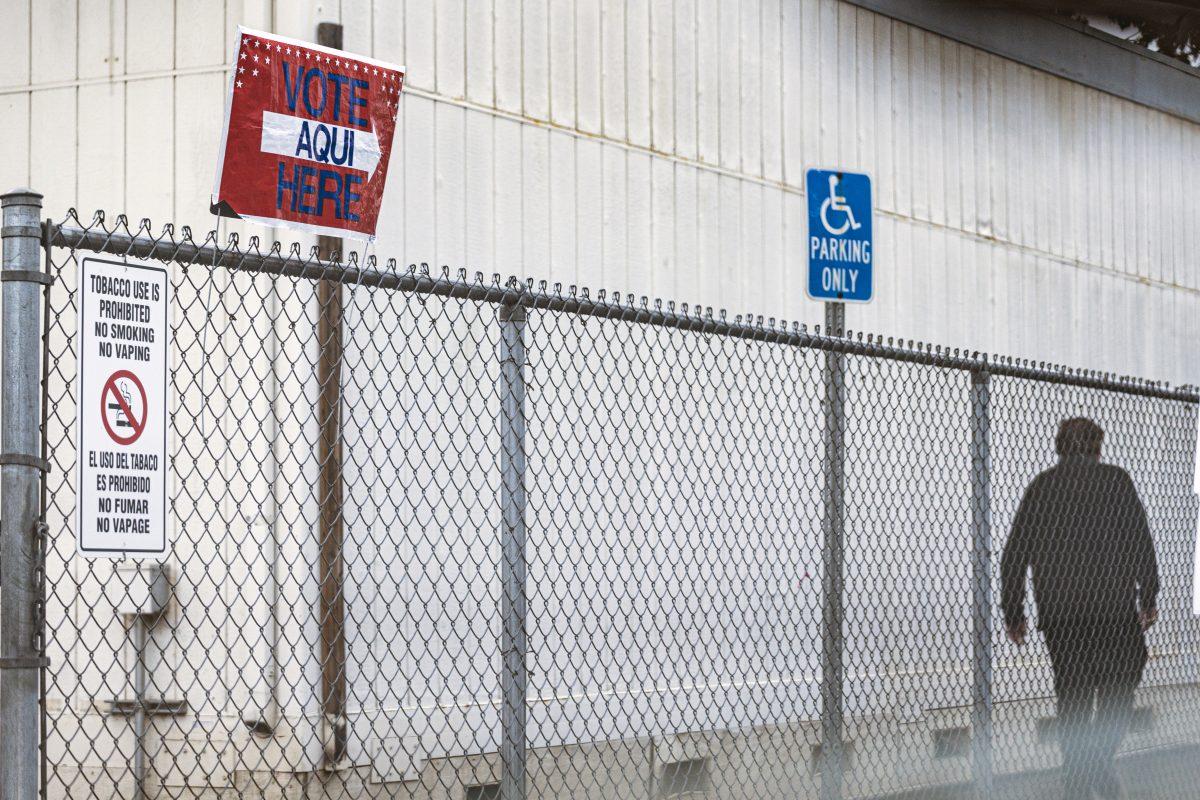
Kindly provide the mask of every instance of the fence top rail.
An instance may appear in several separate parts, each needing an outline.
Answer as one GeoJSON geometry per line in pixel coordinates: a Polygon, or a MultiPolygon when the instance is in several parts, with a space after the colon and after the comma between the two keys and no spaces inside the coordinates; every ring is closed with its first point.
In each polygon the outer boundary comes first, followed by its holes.
{"type": "Polygon", "coordinates": [[[240,248],[237,234],[231,234],[226,245],[221,245],[214,230],[198,243],[185,225],[178,236],[169,224],[156,236],[145,219],[135,231],[121,215],[111,229],[105,227],[103,214],[98,211],[92,223],[85,226],[73,210],[64,223],[45,222],[43,232],[43,246],[160,260],[242,272],[338,282],[345,284],[581,315],[708,334],[938,367],[1192,403],[1200,403],[1200,391],[1191,386],[1175,386],[1143,379],[952,348],[853,331],[822,332],[818,325],[812,332],[803,324],[748,314],[728,319],[726,311],[671,302],[600,290],[593,297],[587,288],[554,284],[494,276],[490,282],[479,272],[470,280],[462,268],[453,277],[447,267],[436,275],[425,265],[402,268],[391,258],[381,268],[373,255],[361,262],[354,252],[345,261],[320,259],[314,246],[306,257],[296,242],[285,252],[278,241],[264,251],[257,236],[251,236],[247,248],[240,248]]]}

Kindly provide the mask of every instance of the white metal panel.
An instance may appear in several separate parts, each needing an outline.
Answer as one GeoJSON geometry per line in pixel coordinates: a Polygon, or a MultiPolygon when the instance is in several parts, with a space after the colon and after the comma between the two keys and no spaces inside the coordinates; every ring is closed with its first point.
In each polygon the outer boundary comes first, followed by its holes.
{"type": "Polygon", "coordinates": [[[560,282],[566,284],[572,283],[575,279],[577,219],[576,214],[576,140],[570,137],[550,135],[549,140],[549,224],[550,252],[549,256],[550,274],[560,282]]]}
{"type": "MultiPolygon", "coordinates": [[[[487,5],[482,3],[472,3],[472,12],[466,14],[465,26],[466,96],[471,101],[486,106],[492,106],[495,98],[495,88],[493,68],[494,52],[494,38],[493,17],[487,5]]],[[[377,13],[376,18],[383,16],[402,18],[402,14],[387,14],[377,13]]]]}
{"type": "Polygon", "coordinates": [[[514,113],[522,113],[522,53],[518,44],[521,40],[521,8],[520,3],[499,1],[493,4],[494,26],[494,41],[501,46],[494,48],[493,58],[495,79],[496,104],[497,108],[514,113]]]}
{"type": "MultiPolygon", "coordinates": [[[[58,82],[73,80],[77,75],[77,51],[76,0],[29,0],[32,11],[29,31],[30,41],[17,44],[17,51],[30,53],[30,80],[33,84],[58,82]]],[[[18,67],[17,75],[23,71],[18,67]]],[[[170,53],[170,47],[165,52],[170,53]]]]}
{"type": "Polygon", "coordinates": [[[576,124],[580,130],[595,133],[601,131],[602,117],[602,71],[603,55],[601,47],[601,30],[602,22],[599,3],[584,2],[575,4],[574,16],[575,22],[575,50],[574,73],[576,116],[576,124]]]}
{"type": "MultiPolygon", "coordinates": [[[[494,262],[494,251],[495,197],[493,193],[494,168],[493,147],[493,119],[487,115],[466,112],[464,196],[466,211],[466,222],[461,233],[465,249],[464,261],[460,264],[450,264],[451,268],[461,266],[474,272],[489,269],[494,262]]],[[[398,246],[390,252],[399,250],[398,246]]]]}
{"type": "MultiPolygon", "coordinates": [[[[435,91],[435,0],[407,0],[403,7],[404,65],[406,69],[405,82],[406,86],[435,91]]],[[[386,8],[376,7],[377,15],[384,17],[395,14],[398,7],[391,5],[386,8]]],[[[506,59],[498,64],[503,64],[512,59],[506,59]]]]}
{"type": "Polygon", "coordinates": [[[650,81],[649,102],[630,106],[629,112],[630,138],[634,143],[644,145],[648,143],[644,133],[646,121],[650,123],[650,144],[656,151],[676,152],[675,118],[675,71],[674,8],[669,0],[661,2],[638,3],[635,7],[641,12],[630,19],[631,29],[636,32],[648,30],[649,36],[632,35],[629,40],[639,42],[633,52],[639,55],[637,62],[631,59],[630,72],[639,67],[639,81],[648,76],[650,81]],[[648,67],[645,52],[646,41],[649,45],[648,67]]]}
{"type": "Polygon", "coordinates": [[[132,74],[168,70],[175,66],[176,49],[174,45],[175,27],[175,3],[158,0],[125,0],[125,28],[127,32],[125,59],[125,72],[132,74]]]}
{"type": "Polygon", "coordinates": [[[697,0],[696,24],[697,104],[697,135],[698,157],[700,161],[712,164],[718,163],[720,158],[721,98],[721,72],[722,62],[719,56],[721,27],[718,15],[718,0],[697,0]]]}
{"type": "Polygon", "coordinates": [[[226,31],[223,5],[206,0],[176,0],[174,25],[176,38],[188,43],[186,47],[175,48],[175,66],[183,68],[224,64],[225,58],[225,41],[226,31]]]}
{"type": "MultiPolygon", "coordinates": [[[[464,0],[438,0],[435,6],[435,31],[436,87],[439,94],[452,98],[462,98],[466,96],[465,10],[464,0]]],[[[360,27],[351,23],[350,28],[360,27]]],[[[347,22],[355,18],[348,17],[347,22]]],[[[481,14],[477,8],[476,15],[481,14]]]]}
{"type": "Polygon", "coordinates": [[[741,117],[740,74],[741,52],[739,37],[740,22],[737,3],[732,0],[721,0],[718,25],[719,47],[714,50],[704,50],[706,58],[711,58],[719,64],[715,79],[718,87],[719,141],[720,165],[735,172],[741,168],[741,117]]]}
{"type": "Polygon", "coordinates": [[[660,264],[658,249],[660,241],[655,238],[656,218],[660,206],[666,203],[671,187],[669,181],[662,181],[662,188],[657,185],[664,171],[669,174],[672,164],[644,153],[630,152],[627,159],[627,273],[622,280],[609,282],[612,288],[640,296],[649,296],[655,292],[654,277],[669,275],[669,265],[660,264]]]}
{"type": "MultiPolygon", "coordinates": [[[[820,306],[804,297],[806,213],[804,168],[819,165],[869,169],[875,180],[878,278],[876,303],[849,309],[848,324],[898,336],[1182,381],[1197,381],[1193,343],[1200,324],[1200,228],[1185,177],[1200,166],[1200,127],[831,0],[598,4],[531,0],[523,13],[510,3],[377,2],[340,7],[348,45],[409,66],[409,85],[422,91],[405,97],[378,248],[380,256],[538,277],[810,322],[820,320],[820,306]]],[[[335,7],[314,0],[230,2],[221,14],[193,0],[145,5],[85,0],[67,3],[15,2],[4,3],[0,77],[1,133],[12,148],[0,168],[5,185],[29,183],[47,194],[47,215],[57,216],[72,203],[203,228],[224,91],[223,54],[236,21],[310,38],[335,7]],[[154,73],[153,79],[125,80],[125,70],[154,73]]],[[[410,555],[422,536],[439,536],[440,554],[490,559],[484,540],[413,526],[394,559],[381,564],[375,555],[393,537],[386,496],[364,498],[352,565],[375,614],[352,613],[363,635],[410,639],[414,632],[371,629],[411,598],[410,555]]],[[[298,619],[281,633],[284,684],[318,685],[314,620],[298,619]]],[[[357,700],[377,699],[414,700],[405,680],[416,668],[406,653],[389,663],[377,645],[378,675],[356,675],[357,700]]],[[[313,508],[283,509],[275,535],[299,566],[316,561],[308,530],[296,523],[313,508]]],[[[361,370],[347,391],[371,409],[420,387],[363,381],[361,370]]],[[[389,448],[408,448],[415,436],[398,432],[394,440],[351,443],[366,465],[384,463],[389,448]]],[[[283,575],[281,603],[299,609],[316,601],[313,582],[283,575]]],[[[309,465],[281,451],[281,484],[313,482],[309,465]]],[[[569,687],[588,682],[593,665],[571,661],[557,679],[569,687]]],[[[187,617],[199,641],[222,624],[197,607],[187,617]]],[[[362,350],[388,348],[379,326],[358,326],[362,350]]],[[[360,293],[349,318],[368,323],[380,312],[360,293]]],[[[281,370],[313,360],[311,352],[281,352],[281,370]]],[[[313,697],[297,697],[283,711],[293,717],[313,707],[313,697]]],[[[302,397],[311,376],[291,375],[290,397],[302,397]]],[[[352,419],[366,428],[389,424],[375,412],[352,419]]],[[[73,662],[83,670],[95,636],[78,647],[73,662]]],[[[615,491],[641,491],[640,485],[609,478],[615,491]]],[[[445,624],[462,607],[451,605],[433,624],[445,624]]],[[[536,681],[551,691],[556,677],[539,671],[536,681]]],[[[463,415],[487,418],[489,408],[473,408],[463,415]]],[[[486,640],[486,623],[466,632],[486,640]]],[[[739,461],[725,477],[753,467],[739,461]]]]}
{"type": "Polygon", "coordinates": [[[123,213],[126,207],[124,186],[125,162],[125,115],[112,113],[113,108],[124,108],[126,86],[123,82],[80,86],[77,97],[79,120],[77,194],[77,204],[88,213],[100,208],[111,214],[123,213]]]}
{"type": "Polygon", "coordinates": [[[136,154],[136,161],[127,162],[126,183],[126,200],[130,208],[148,208],[150,212],[131,212],[130,216],[136,219],[152,214],[163,219],[174,214],[175,183],[174,164],[175,141],[174,98],[174,80],[167,77],[132,81],[126,83],[126,152],[136,154]],[[145,124],[150,118],[155,121],[153,125],[145,124]]]}
{"type": "Polygon", "coordinates": [[[628,251],[627,244],[628,235],[627,222],[629,210],[626,203],[627,195],[627,150],[616,146],[605,144],[602,148],[602,181],[601,185],[602,205],[602,241],[601,245],[602,273],[601,281],[591,287],[594,291],[600,289],[610,290],[623,288],[627,282],[628,251]]]}
{"type": "Polygon", "coordinates": [[[674,15],[674,32],[672,77],[674,82],[671,99],[675,121],[674,130],[674,151],[683,158],[693,160],[697,159],[698,109],[698,99],[701,88],[698,83],[697,0],[675,0],[674,15]]]}
{"type": "Polygon", "coordinates": [[[32,45],[31,12],[32,0],[11,0],[0,5],[0,29],[6,32],[4,47],[0,47],[0,86],[24,86],[30,82],[30,50],[32,45]]]}
{"type": "Polygon", "coordinates": [[[549,119],[549,41],[548,0],[524,0],[522,22],[523,114],[541,120],[549,119]]]}
{"type": "MultiPolygon", "coordinates": [[[[78,75],[79,79],[110,77],[124,72],[124,50],[125,26],[113,23],[124,14],[124,0],[79,0],[78,13],[78,75]]],[[[223,26],[219,24],[215,29],[219,36],[223,26]]],[[[5,7],[25,4],[6,3],[5,7]]]]}
{"type": "Polygon", "coordinates": [[[602,132],[605,136],[620,141],[626,139],[626,99],[631,96],[635,99],[638,95],[626,81],[625,0],[605,0],[600,3],[601,83],[602,132]]]}
{"type": "Polygon", "coordinates": [[[24,92],[0,93],[0,137],[7,144],[11,158],[0,159],[0,185],[13,187],[31,185],[30,173],[31,162],[30,149],[30,106],[31,94],[24,92]]]}
{"type": "Polygon", "coordinates": [[[761,0],[742,0],[739,4],[738,34],[738,49],[740,53],[738,66],[740,82],[738,89],[741,103],[740,114],[740,139],[741,145],[740,164],[735,165],[743,174],[758,176],[762,174],[762,145],[763,131],[761,109],[762,80],[761,15],[761,0]]]}
{"type": "Polygon", "coordinates": [[[436,183],[432,199],[435,210],[435,249],[431,266],[435,268],[446,266],[456,269],[466,262],[465,237],[463,233],[467,228],[465,191],[466,187],[465,173],[466,111],[459,107],[446,104],[434,104],[436,138],[434,142],[436,183]]]}
{"type": "MultiPolygon", "coordinates": [[[[33,92],[30,96],[30,117],[29,180],[44,196],[44,204],[62,214],[64,207],[71,204],[76,193],[77,162],[76,157],[76,90],[68,88],[33,92]]],[[[90,218],[90,212],[84,212],[85,218],[90,218]]]]}
{"type": "MultiPolygon", "coordinates": [[[[220,115],[184,114],[181,119],[174,141],[174,216],[183,224],[191,224],[200,229],[208,215],[216,155],[219,151],[224,118],[220,115]]],[[[224,105],[228,84],[226,76],[221,71],[201,74],[181,76],[175,80],[174,95],[176,104],[190,108],[199,97],[208,105],[224,105]]],[[[120,163],[117,152],[110,151],[113,157],[120,163]]],[[[132,124],[141,124],[135,119],[132,124]]]]}
{"type": "Polygon", "coordinates": [[[549,18],[550,121],[557,125],[573,127],[575,123],[575,7],[573,0],[549,0],[549,18]]]}
{"type": "Polygon", "coordinates": [[[769,181],[779,181],[783,179],[782,158],[782,82],[781,77],[782,63],[780,22],[781,18],[781,0],[763,0],[761,12],[761,41],[760,48],[762,52],[761,93],[761,119],[760,126],[762,146],[762,176],[769,181]]]}
{"type": "Polygon", "coordinates": [[[549,150],[550,132],[542,128],[530,126],[521,126],[521,260],[517,269],[512,272],[522,278],[530,277],[541,278],[545,273],[536,266],[550,264],[550,239],[551,235],[549,201],[549,150]]]}
{"type": "Polygon", "coordinates": [[[494,262],[487,270],[490,279],[492,271],[506,276],[523,274],[522,239],[523,234],[522,215],[522,199],[523,195],[521,125],[508,119],[497,118],[494,123],[495,168],[494,173],[495,215],[494,238],[495,243],[494,262]]]}

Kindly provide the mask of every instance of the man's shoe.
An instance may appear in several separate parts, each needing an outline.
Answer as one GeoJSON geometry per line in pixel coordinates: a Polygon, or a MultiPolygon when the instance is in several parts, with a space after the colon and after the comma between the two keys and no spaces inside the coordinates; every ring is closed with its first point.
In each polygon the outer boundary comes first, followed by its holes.
{"type": "Polygon", "coordinates": [[[1126,796],[1121,783],[1113,767],[1109,765],[1100,775],[1094,784],[1094,788],[1097,794],[1104,800],[1123,800],[1126,796]]]}

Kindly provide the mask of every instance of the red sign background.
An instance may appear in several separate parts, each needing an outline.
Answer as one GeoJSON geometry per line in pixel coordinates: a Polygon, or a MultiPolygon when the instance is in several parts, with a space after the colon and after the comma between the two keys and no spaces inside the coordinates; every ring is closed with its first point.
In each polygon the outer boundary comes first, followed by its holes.
{"type": "Polygon", "coordinates": [[[269,225],[286,225],[320,233],[374,238],[378,220],[404,76],[404,68],[334,50],[265,33],[239,28],[239,44],[230,85],[225,128],[213,202],[242,217],[269,225]]]}

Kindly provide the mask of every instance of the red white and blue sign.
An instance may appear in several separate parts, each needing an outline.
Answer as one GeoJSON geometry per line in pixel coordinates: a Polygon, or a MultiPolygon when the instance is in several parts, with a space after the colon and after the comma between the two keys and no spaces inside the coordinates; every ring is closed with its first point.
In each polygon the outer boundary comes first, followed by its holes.
{"type": "Polygon", "coordinates": [[[326,235],[375,238],[405,73],[403,67],[272,34],[239,28],[236,60],[231,77],[224,132],[213,198],[213,212],[274,226],[286,226],[326,235]]]}

